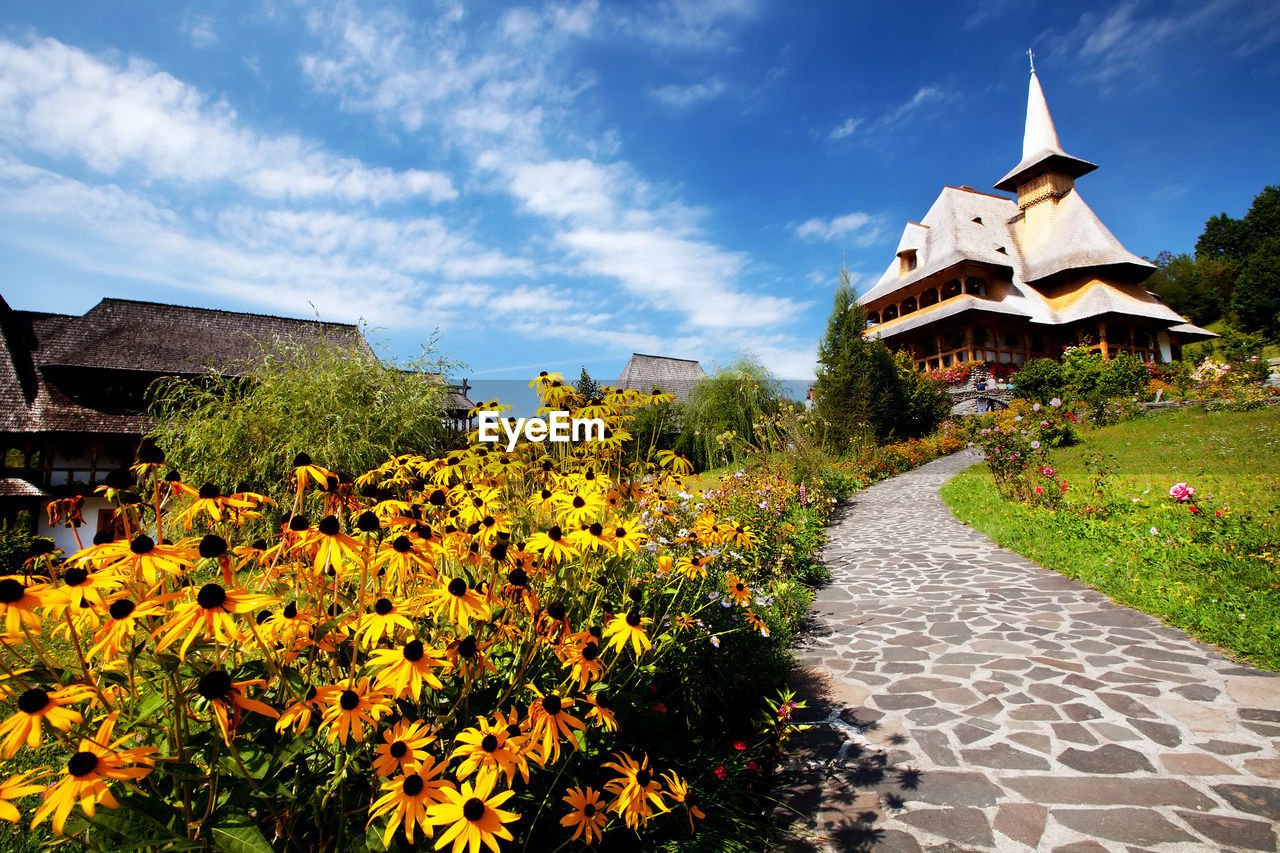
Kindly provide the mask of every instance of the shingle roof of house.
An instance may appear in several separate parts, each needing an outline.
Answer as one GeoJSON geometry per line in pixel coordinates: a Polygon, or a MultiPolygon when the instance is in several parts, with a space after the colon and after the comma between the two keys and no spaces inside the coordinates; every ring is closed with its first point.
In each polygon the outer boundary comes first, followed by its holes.
{"type": "Polygon", "coordinates": [[[376,357],[356,326],[118,299],[104,299],[82,316],[12,310],[0,297],[0,432],[75,432],[136,434],[144,430],[144,419],[136,410],[83,404],[70,397],[59,382],[50,380],[69,371],[124,371],[142,375],[196,375],[209,368],[227,370],[242,362],[252,363],[260,345],[273,339],[327,336],[350,340],[356,353],[376,357]]]}
{"type": "Polygon", "coordinates": [[[37,498],[45,496],[45,492],[36,486],[20,478],[12,477],[0,477],[0,498],[37,498]]]}
{"type": "Polygon", "coordinates": [[[649,394],[655,387],[674,395],[678,401],[686,401],[695,385],[707,376],[697,360],[683,359],[633,353],[615,386],[622,390],[636,390],[649,394]]]}

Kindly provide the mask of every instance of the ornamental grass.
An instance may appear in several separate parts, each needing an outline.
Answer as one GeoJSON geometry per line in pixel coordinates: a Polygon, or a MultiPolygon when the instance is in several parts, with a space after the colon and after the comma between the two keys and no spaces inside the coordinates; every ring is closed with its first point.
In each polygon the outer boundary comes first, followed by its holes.
{"type": "MultiPolygon", "coordinates": [[[[43,827],[92,849],[362,850],[369,849],[549,849],[581,843],[657,849],[743,810],[744,791],[760,790],[778,760],[793,703],[766,707],[755,668],[769,657],[785,661],[785,644],[808,599],[778,594],[782,572],[774,542],[758,556],[756,523],[730,509],[752,507],[774,536],[774,514],[731,487],[717,499],[682,492],[682,457],[632,451],[627,427],[637,411],[670,398],[608,389],[588,401],[552,374],[534,382],[545,409],[604,418],[608,428],[602,442],[519,444],[512,453],[477,440],[440,459],[403,454],[352,480],[299,452],[284,492],[272,496],[185,484],[153,443],[144,443],[131,477],[115,477],[107,492],[120,527],[69,554],[46,550],[0,581],[1,748],[13,774],[0,783],[0,818],[43,827]]],[[[795,502],[796,487],[779,483],[779,496],[795,502]]],[[[830,505],[800,488],[801,503],[830,505]]]]}

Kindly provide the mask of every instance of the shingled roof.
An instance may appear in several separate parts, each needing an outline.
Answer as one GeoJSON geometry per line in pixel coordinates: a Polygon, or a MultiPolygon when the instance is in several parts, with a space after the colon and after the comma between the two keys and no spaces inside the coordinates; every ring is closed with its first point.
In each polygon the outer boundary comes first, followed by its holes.
{"type": "Polygon", "coordinates": [[[696,360],[633,353],[616,384],[620,390],[636,390],[647,394],[658,388],[665,392],[673,394],[678,401],[687,401],[695,385],[707,375],[696,360]]]}
{"type": "Polygon", "coordinates": [[[99,392],[112,383],[138,385],[160,375],[196,375],[208,369],[233,370],[240,364],[252,364],[260,354],[260,346],[276,339],[328,338],[349,341],[355,353],[372,359],[376,357],[356,326],[120,299],[104,299],[82,316],[13,310],[0,297],[0,432],[72,432],[138,434],[145,428],[138,406],[87,403],[75,395],[86,387],[99,392]]]}

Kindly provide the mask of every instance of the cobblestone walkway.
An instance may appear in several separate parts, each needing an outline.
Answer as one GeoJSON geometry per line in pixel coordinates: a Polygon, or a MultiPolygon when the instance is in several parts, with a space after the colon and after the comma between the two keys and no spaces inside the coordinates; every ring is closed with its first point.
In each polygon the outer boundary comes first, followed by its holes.
{"type": "Polygon", "coordinates": [[[787,850],[962,851],[972,850],[1123,851],[1276,850],[1280,803],[1280,676],[1236,664],[1208,646],[1004,549],[954,519],[936,495],[941,484],[975,461],[962,452],[874,486],[857,496],[833,523],[825,556],[834,578],[816,597],[813,626],[800,646],[802,688],[812,697],[808,718],[818,723],[800,736],[801,753],[788,769],[783,799],[795,838],[787,850]]]}

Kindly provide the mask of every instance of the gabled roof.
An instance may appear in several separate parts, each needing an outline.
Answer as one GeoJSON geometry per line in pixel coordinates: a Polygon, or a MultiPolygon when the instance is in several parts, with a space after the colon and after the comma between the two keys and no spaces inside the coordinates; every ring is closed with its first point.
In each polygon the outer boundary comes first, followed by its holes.
{"type": "Polygon", "coordinates": [[[615,384],[619,390],[636,390],[646,394],[657,388],[674,395],[678,401],[686,401],[695,385],[707,376],[697,360],[682,359],[634,353],[615,384]]]}
{"type": "Polygon", "coordinates": [[[1018,186],[1037,172],[1054,171],[1075,178],[1093,171],[1097,165],[1065,153],[1061,146],[1038,78],[1032,68],[1029,87],[1027,111],[1021,162],[995,185],[994,189],[1014,192],[1018,186]]]}
{"type": "Polygon", "coordinates": [[[1010,199],[964,188],[947,186],[942,192],[919,224],[909,223],[905,230],[898,252],[904,247],[918,249],[918,268],[904,275],[899,275],[899,262],[895,257],[875,286],[862,297],[861,302],[865,304],[967,260],[986,262],[998,267],[1012,268],[1013,238],[1007,222],[1018,213],[1017,205],[1010,199]]]}

